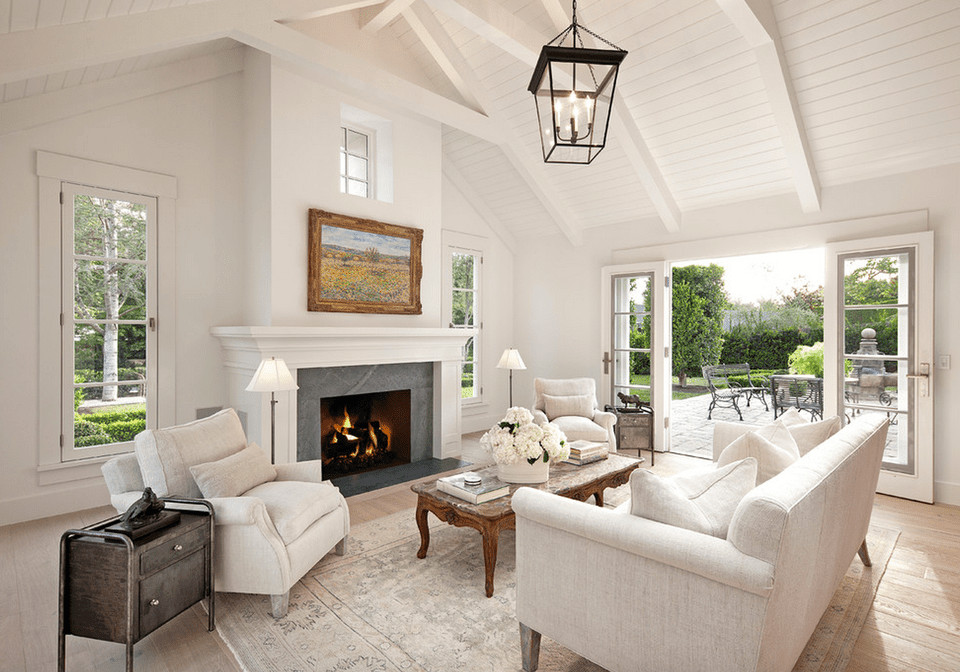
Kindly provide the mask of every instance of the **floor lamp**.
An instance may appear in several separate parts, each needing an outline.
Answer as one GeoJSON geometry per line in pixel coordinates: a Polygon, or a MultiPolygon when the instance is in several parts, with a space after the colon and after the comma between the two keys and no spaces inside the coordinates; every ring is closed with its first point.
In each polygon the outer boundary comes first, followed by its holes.
{"type": "Polygon", "coordinates": [[[246,390],[254,392],[271,392],[271,464],[275,464],[275,407],[277,403],[275,392],[298,390],[298,385],[294,380],[288,368],[283,360],[272,357],[262,360],[246,390]]]}
{"type": "Polygon", "coordinates": [[[522,370],[526,368],[518,350],[514,348],[508,348],[503,353],[498,363],[496,368],[510,370],[509,379],[509,406],[513,408],[512,397],[512,384],[513,370],[522,370]]]}

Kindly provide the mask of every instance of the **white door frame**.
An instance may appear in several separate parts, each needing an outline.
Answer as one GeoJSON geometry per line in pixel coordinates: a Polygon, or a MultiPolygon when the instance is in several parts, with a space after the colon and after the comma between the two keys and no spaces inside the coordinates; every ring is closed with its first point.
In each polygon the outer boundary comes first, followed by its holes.
{"type": "MultiPolygon", "coordinates": [[[[603,362],[605,358],[613,359],[613,336],[611,327],[613,308],[612,282],[615,277],[638,274],[652,274],[651,295],[651,323],[652,327],[650,352],[651,372],[651,402],[655,413],[654,432],[654,448],[659,451],[670,451],[669,417],[672,385],[663,385],[664,380],[670,381],[671,365],[669,348],[664,346],[671,342],[670,328],[671,324],[667,317],[669,311],[663,308],[671,306],[670,290],[666,285],[665,278],[669,277],[670,262],[658,261],[607,266],[601,268],[601,308],[600,313],[601,331],[599,359],[603,362]]],[[[601,362],[600,388],[597,395],[600,404],[614,404],[612,396],[612,360],[606,368],[601,362]]]]}
{"type": "Polygon", "coordinates": [[[913,356],[917,369],[907,373],[918,375],[923,364],[927,364],[927,381],[917,379],[907,386],[913,402],[910,406],[915,466],[912,475],[882,469],[877,492],[929,503],[933,502],[934,480],[934,403],[933,399],[934,351],[934,233],[929,231],[899,235],[864,239],[829,244],[826,249],[826,277],[824,303],[824,352],[835,354],[824,363],[824,415],[840,414],[843,379],[843,343],[841,337],[842,284],[841,255],[876,252],[894,249],[913,248],[915,252],[914,285],[914,323],[913,356]],[[926,394],[921,393],[926,382],[926,394]]]}

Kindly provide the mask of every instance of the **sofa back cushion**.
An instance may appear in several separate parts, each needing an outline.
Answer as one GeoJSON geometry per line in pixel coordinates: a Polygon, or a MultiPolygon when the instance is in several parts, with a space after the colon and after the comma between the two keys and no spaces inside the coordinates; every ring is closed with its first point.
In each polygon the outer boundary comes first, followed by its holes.
{"type": "Polygon", "coordinates": [[[200,498],[202,494],[189,470],[191,466],[216,461],[243,450],[246,446],[246,438],[238,416],[231,407],[208,417],[185,424],[168,428],[143,431],[135,437],[135,449],[145,485],[151,487],[158,496],[176,496],[200,498]]]}

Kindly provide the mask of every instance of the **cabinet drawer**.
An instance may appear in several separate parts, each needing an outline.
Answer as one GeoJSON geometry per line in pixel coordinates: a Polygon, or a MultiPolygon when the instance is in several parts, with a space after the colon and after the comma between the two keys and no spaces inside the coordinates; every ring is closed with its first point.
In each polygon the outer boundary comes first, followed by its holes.
{"type": "Polygon", "coordinates": [[[618,415],[618,424],[622,427],[648,427],[651,425],[652,415],[648,414],[632,414],[622,413],[618,415]]]}
{"type": "Polygon", "coordinates": [[[140,582],[140,630],[138,639],[144,636],[205,597],[205,552],[199,550],[140,582]]]}
{"type": "Polygon", "coordinates": [[[146,576],[179,559],[188,555],[194,550],[203,546],[208,536],[208,529],[206,525],[202,525],[192,530],[165,542],[161,545],[146,551],[141,555],[140,564],[140,574],[146,576]]]}
{"type": "Polygon", "coordinates": [[[651,440],[649,428],[629,428],[625,427],[621,428],[620,439],[621,446],[627,448],[632,448],[649,449],[651,446],[651,440]]]}

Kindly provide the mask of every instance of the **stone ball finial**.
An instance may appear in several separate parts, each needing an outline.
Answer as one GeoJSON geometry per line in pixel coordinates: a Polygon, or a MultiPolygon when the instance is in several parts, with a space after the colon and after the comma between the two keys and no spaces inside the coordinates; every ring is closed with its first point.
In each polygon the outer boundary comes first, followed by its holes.
{"type": "Polygon", "coordinates": [[[876,331],[869,327],[862,330],[861,335],[861,339],[876,339],[876,331]]]}

